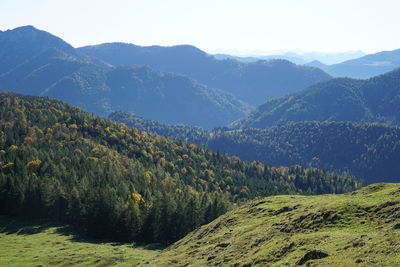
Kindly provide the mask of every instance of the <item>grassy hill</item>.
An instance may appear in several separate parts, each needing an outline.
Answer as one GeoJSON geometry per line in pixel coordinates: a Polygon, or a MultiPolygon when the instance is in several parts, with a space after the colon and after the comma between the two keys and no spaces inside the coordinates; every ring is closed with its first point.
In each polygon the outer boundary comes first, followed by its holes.
{"type": "Polygon", "coordinates": [[[158,266],[267,266],[292,266],[302,263],[321,266],[398,266],[400,262],[400,184],[375,184],[352,193],[341,195],[299,196],[274,196],[253,201],[220,217],[209,224],[194,231],[165,250],[149,263],[158,266]]]}
{"type": "Polygon", "coordinates": [[[400,184],[374,184],[354,192],[342,195],[294,196],[275,196],[254,200],[225,214],[207,225],[202,226],[166,249],[155,249],[150,246],[143,247],[120,243],[103,243],[98,241],[79,238],[66,228],[42,222],[28,222],[9,217],[0,216],[0,266],[22,266],[43,265],[64,266],[68,265],[81,266],[155,266],[294,266],[300,263],[312,266],[398,266],[400,262],[400,184]]]}

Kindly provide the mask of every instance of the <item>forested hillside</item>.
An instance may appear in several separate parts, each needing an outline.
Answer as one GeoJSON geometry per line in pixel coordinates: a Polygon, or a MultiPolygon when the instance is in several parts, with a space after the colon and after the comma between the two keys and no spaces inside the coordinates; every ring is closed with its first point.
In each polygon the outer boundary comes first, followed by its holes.
{"type": "Polygon", "coordinates": [[[291,123],[266,129],[251,129],[216,131],[207,143],[207,147],[213,150],[223,151],[231,155],[238,155],[241,159],[265,162],[272,165],[287,166],[298,164],[305,167],[319,168],[330,171],[347,172],[370,183],[385,182],[400,182],[400,167],[398,163],[400,159],[400,128],[388,126],[383,124],[359,124],[348,122],[317,122],[303,122],[291,123]]]}
{"type": "Polygon", "coordinates": [[[155,133],[176,139],[185,140],[207,147],[215,151],[226,152],[230,155],[235,155],[244,160],[251,161],[255,160],[276,166],[288,166],[296,164],[306,167],[313,167],[336,172],[347,172],[370,183],[379,182],[400,182],[400,167],[398,163],[400,159],[400,128],[381,124],[360,124],[348,122],[319,122],[315,121],[290,123],[273,127],[268,129],[246,129],[232,130],[228,128],[219,128],[209,131],[196,127],[189,127],[181,125],[169,125],[143,119],[128,113],[119,111],[111,114],[109,118],[150,133],[155,133]]]}
{"type": "Polygon", "coordinates": [[[113,112],[107,117],[110,119],[119,122],[123,123],[130,127],[134,127],[142,131],[149,133],[153,133],[164,136],[179,140],[182,140],[191,143],[197,144],[202,146],[206,146],[211,136],[211,131],[208,131],[203,128],[199,127],[190,127],[186,125],[180,124],[167,124],[156,121],[150,120],[146,120],[134,114],[122,110],[120,111],[113,112]]]}
{"type": "Polygon", "coordinates": [[[376,122],[396,125],[400,125],[400,68],[388,73],[365,80],[358,80],[346,78],[339,78],[314,85],[297,93],[268,101],[258,107],[246,117],[234,122],[230,127],[237,128],[265,128],[293,121],[349,121],[361,123],[364,122],[376,122]]]}
{"type": "Polygon", "coordinates": [[[74,107],[52,99],[18,95],[2,92],[0,98],[0,213],[24,216],[31,218],[45,217],[68,223],[92,236],[117,240],[137,240],[145,242],[169,242],[176,240],[203,223],[209,222],[227,210],[232,203],[264,195],[305,193],[310,194],[347,192],[361,185],[349,175],[329,173],[316,169],[304,169],[299,166],[288,168],[271,167],[257,162],[247,163],[236,157],[227,157],[204,148],[180,141],[172,141],[162,136],[152,135],[82,111],[74,107]]]}
{"type": "Polygon", "coordinates": [[[157,70],[178,73],[186,75],[208,86],[222,89],[233,94],[238,98],[251,105],[256,106],[269,99],[277,97],[300,90],[315,83],[328,80],[332,77],[319,69],[312,67],[296,65],[286,60],[281,60],[259,61],[246,63],[231,59],[219,60],[199,49],[189,45],[184,45],[168,47],[154,46],[143,47],[124,43],[106,43],[98,45],[79,48],[78,51],[93,57],[99,58],[115,66],[122,65],[147,65],[157,70]]]}
{"type": "Polygon", "coordinates": [[[149,119],[157,120],[169,123],[184,123],[189,125],[210,128],[227,124],[243,116],[249,112],[248,104],[242,102],[227,92],[200,84],[192,79],[181,75],[156,71],[144,66],[120,67],[116,68],[98,59],[84,55],[63,40],[44,31],[38,30],[31,26],[26,26],[0,33],[0,90],[4,90],[31,95],[53,97],[78,106],[88,111],[104,116],[115,110],[124,109],[149,119]]]}

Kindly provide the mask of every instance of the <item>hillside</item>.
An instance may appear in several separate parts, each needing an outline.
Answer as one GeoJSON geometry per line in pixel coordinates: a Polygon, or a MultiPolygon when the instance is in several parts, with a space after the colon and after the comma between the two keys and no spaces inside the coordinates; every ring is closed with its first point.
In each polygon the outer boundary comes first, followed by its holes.
{"type": "Polygon", "coordinates": [[[400,246],[399,230],[400,188],[398,184],[375,184],[349,194],[341,195],[299,196],[274,196],[254,200],[221,216],[209,224],[201,227],[165,249],[159,247],[130,244],[101,242],[97,240],[80,238],[69,228],[40,221],[25,221],[10,217],[0,216],[0,265],[5,266],[60,265],[71,265],[86,266],[90,265],[123,266],[201,266],[267,266],[297,265],[350,266],[396,266],[400,264],[399,250],[400,246]]]}
{"type": "Polygon", "coordinates": [[[389,72],[396,68],[400,67],[400,49],[390,51],[384,51],[373,54],[369,54],[355,59],[348,60],[338,64],[326,65],[316,64],[312,62],[307,64],[306,65],[320,68],[326,72],[334,77],[347,77],[361,79],[369,78],[389,72]]]}
{"type": "Polygon", "coordinates": [[[276,196],[255,200],[218,218],[214,221],[194,231],[165,250],[153,260],[142,265],[171,266],[279,266],[293,266],[297,265],[314,266],[398,266],[400,262],[400,225],[398,219],[400,215],[400,186],[396,184],[375,184],[352,193],[343,195],[301,196],[276,196]]]}
{"type": "Polygon", "coordinates": [[[153,133],[174,139],[178,140],[182,140],[187,142],[196,144],[202,146],[206,146],[211,136],[211,131],[206,130],[200,127],[192,127],[182,124],[167,124],[152,120],[146,120],[134,114],[124,111],[117,111],[110,113],[108,119],[126,124],[127,126],[136,128],[139,130],[144,131],[148,133],[153,133]]]}
{"type": "Polygon", "coordinates": [[[250,111],[248,105],[237,99],[232,95],[221,90],[203,85],[185,76],[155,71],[147,67],[114,67],[98,59],[84,55],[62,40],[46,32],[38,30],[31,26],[26,26],[0,33],[0,90],[12,91],[18,93],[56,98],[100,115],[106,116],[112,111],[124,109],[144,117],[169,123],[182,123],[210,128],[227,124],[243,116],[250,111]]]}
{"type": "Polygon", "coordinates": [[[370,183],[379,182],[400,182],[400,168],[398,164],[400,157],[400,127],[381,124],[360,124],[348,122],[319,122],[315,121],[290,123],[273,127],[268,129],[243,129],[233,130],[226,128],[218,128],[211,131],[207,131],[198,127],[189,127],[182,125],[169,125],[153,121],[148,121],[128,113],[119,111],[110,114],[109,118],[150,133],[154,133],[176,139],[185,140],[211,149],[215,151],[226,152],[230,155],[235,155],[244,160],[251,161],[255,160],[277,166],[289,166],[296,164],[307,167],[313,167],[336,172],[347,172],[370,183]]]}
{"type": "Polygon", "coordinates": [[[168,47],[152,46],[144,47],[123,43],[107,43],[104,44],[79,48],[78,51],[94,57],[99,58],[115,66],[122,65],[147,65],[157,70],[178,73],[186,75],[208,86],[222,89],[232,94],[243,101],[253,106],[261,104],[263,101],[297,91],[318,82],[324,81],[330,79],[331,77],[319,69],[313,67],[301,66],[297,65],[285,60],[260,61],[245,63],[230,59],[219,60],[199,49],[193,46],[185,45],[168,47]]]}
{"type": "Polygon", "coordinates": [[[105,239],[116,240],[169,243],[204,223],[211,221],[230,208],[233,203],[239,203],[255,197],[276,194],[294,194],[298,193],[315,194],[352,191],[362,185],[353,178],[345,174],[328,173],[317,169],[306,169],[296,166],[289,168],[272,167],[257,162],[247,163],[236,157],[227,157],[198,146],[180,141],[173,141],[161,136],[151,135],[82,111],[54,99],[0,93],[0,214],[16,215],[31,218],[46,218],[71,224],[84,234],[105,239]]]}
{"type": "Polygon", "coordinates": [[[377,122],[398,125],[400,122],[400,68],[388,73],[365,80],[358,80],[346,78],[339,78],[314,85],[299,92],[265,102],[246,117],[235,122],[231,126],[234,128],[265,128],[293,121],[349,121],[361,123],[366,122],[377,122]]]}

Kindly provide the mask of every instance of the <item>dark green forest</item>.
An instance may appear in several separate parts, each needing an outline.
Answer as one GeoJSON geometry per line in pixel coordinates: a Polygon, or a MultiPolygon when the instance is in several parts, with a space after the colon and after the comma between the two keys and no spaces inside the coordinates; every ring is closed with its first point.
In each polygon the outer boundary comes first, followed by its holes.
{"type": "Polygon", "coordinates": [[[238,156],[244,160],[251,161],[255,160],[277,166],[289,166],[296,164],[306,167],[320,168],[326,170],[340,172],[347,172],[370,183],[379,182],[399,182],[400,174],[400,128],[383,124],[371,123],[360,124],[349,122],[317,122],[319,121],[289,123],[266,129],[251,128],[234,130],[227,128],[217,128],[212,131],[207,131],[198,127],[190,127],[182,125],[169,125],[143,119],[127,112],[119,111],[110,114],[109,118],[150,133],[155,133],[176,139],[185,140],[220,152],[238,156]]]}
{"type": "Polygon", "coordinates": [[[248,163],[236,157],[229,157],[183,141],[174,141],[161,136],[144,132],[100,117],[53,99],[19,95],[3,92],[0,96],[0,213],[31,218],[45,218],[70,224],[79,231],[93,237],[112,240],[166,243],[176,240],[200,225],[211,221],[235,205],[254,197],[281,194],[312,194],[349,192],[363,185],[349,175],[326,172],[315,168],[305,169],[297,165],[290,167],[273,167],[256,162],[248,163]]]}
{"type": "Polygon", "coordinates": [[[302,122],[290,123],[268,129],[216,130],[214,135],[208,142],[207,147],[214,150],[224,151],[231,155],[238,155],[245,160],[256,160],[270,164],[288,166],[296,164],[306,167],[320,168],[329,171],[346,172],[369,183],[388,182],[398,182],[400,178],[400,127],[369,123],[361,124],[346,122],[314,122],[302,122]]]}

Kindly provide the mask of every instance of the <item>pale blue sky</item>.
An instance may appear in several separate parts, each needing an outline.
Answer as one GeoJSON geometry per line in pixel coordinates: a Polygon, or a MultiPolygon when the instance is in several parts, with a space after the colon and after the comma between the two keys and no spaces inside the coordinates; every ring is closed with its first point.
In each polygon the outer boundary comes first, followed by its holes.
{"type": "Polygon", "coordinates": [[[229,52],[239,54],[267,54],[272,51],[283,50],[295,50],[329,52],[340,52],[352,50],[362,50],[366,52],[374,52],[400,48],[400,0],[246,0],[240,1],[230,0],[93,0],[0,0],[0,30],[5,30],[28,24],[55,34],[76,47],[85,45],[116,41],[128,42],[140,45],[164,45],[191,44],[209,52],[229,52]]]}

